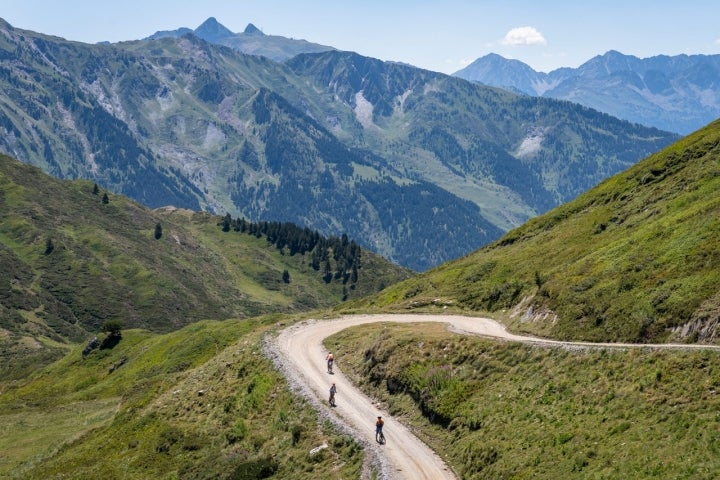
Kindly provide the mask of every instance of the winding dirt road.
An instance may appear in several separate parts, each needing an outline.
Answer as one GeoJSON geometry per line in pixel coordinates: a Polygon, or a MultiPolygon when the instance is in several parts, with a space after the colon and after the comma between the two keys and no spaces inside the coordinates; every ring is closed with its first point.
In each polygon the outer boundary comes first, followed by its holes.
{"type": "Polygon", "coordinates": [[[370,458],[380,470],[381,478],[385,480],[439,480],[456,478],[448,466],[431,450],[416,437],[403,425],[382,410],[368,397],[353,386],[337,367],[333,376],[327,373],[325,361],[326,351],[323,344],[325,338],[347,328],[364,324],[380,322],[410,323],[427,322],[438,322],[447,323],[449,329],[458,333],[491,337],[505,340],[553,345],[573,346],[629,348],[719,348],[705,345],[676,345],[672,344],[654,345],[621,344],[613,343],[561,342],[511,334],[499,323],[490,319],[475,317],[402,314],[356,315],[327,320],[312,320],[299,323],[286,328],[274,339],[269,340],[274,344],[273,349],[290,381],[306,395],[323,412],[336,423],[344,427],[365,446],[370,458]],[[384,418],[387,443],[381,446],[376,443],[374,437],[374,421],[379,414],[384,418]],[[333,410],[327,405],[328,391],[333,381],[338,386],[337,405],[333,410]]]}

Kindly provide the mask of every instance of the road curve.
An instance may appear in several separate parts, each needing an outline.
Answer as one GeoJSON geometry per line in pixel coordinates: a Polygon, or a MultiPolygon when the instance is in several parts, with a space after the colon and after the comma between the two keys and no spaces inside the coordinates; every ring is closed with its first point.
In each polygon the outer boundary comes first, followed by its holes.
{"type": "Polygon", "coordinates": [[[383,314],[379,315],[354,315],[326,320],[308,320],[283,329],[275,339],[270,339],[275,356],[281,355],[286,374],[307,393],[315,396],[315,405],[324,404],[329,416],[352,431],[359,441],[371,449],[381,470],[380,475],[385,480],[440,480],[456,478],[449,467],[431,450],[416,437],[403,425],[382,410],[368,397],[353,386],[337,367],[333,375],[327,374],[325,360],[326,352],[323,342],[325,338],[350,327],[377,322],[411,323],[426,322],[438,322],[447,323],[450,329],[458,333],[484,336],[513,341],[563,346],[632,348],[636,347],[655,348],[720,348],[706,345],[676,345],[670,344],[652,345],[576,342],[562,342],[512,334],[496,321],[486,318],[452,315],[383,314]],[[387,444],[378,447],[374,440],[374,422],[378,415],[384,416],[387,444]],[[337,406],[331,410],[327,404],[328,392],[333,381],[337,387],[337,406]]]}

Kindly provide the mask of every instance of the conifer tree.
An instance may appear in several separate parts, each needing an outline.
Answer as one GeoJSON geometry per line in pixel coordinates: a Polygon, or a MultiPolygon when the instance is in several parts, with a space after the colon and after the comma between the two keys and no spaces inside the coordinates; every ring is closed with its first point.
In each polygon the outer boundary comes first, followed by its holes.
{"type": "Polygon", "coordinates": [[[326,283],[330,283],[332,279],[332,272],[331,265],[329,259],[327,259],[325,265],[323,278],[326,283]]]}
{"type": "Polygon", "coordinates": [[[230,230],[230,226],[232,221],[232,219],[229,213],[227,214],[226,214],[221,223],[222,225],[222,230],[223,232],[227,232],[230,230]]]}
{"type": "Polygon", "coordinates": [[[54,245],[51,238],[47,238],[46,243],[45,251],[45,255],[48,255],[53,252],[54,248],[54,245]]]}

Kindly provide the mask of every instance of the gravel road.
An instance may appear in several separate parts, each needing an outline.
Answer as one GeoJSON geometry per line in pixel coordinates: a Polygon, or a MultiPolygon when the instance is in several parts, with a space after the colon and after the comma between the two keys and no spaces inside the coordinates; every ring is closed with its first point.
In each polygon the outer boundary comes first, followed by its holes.
{"type": "Polygon", "coordinates": [[[652,348],[720,348],[706,345],[651,345],[575,342],[561,342],[511,334],[498,322],[486,318],[446,315],[385,314],[381,315],[354,315],[325,320],[309,320],[285,328],[276,336],[266,336],[264,351],[289,380],[293,389],[313,404],[323,418],[327,418],[342,430],[351,435],[365,447],[366,459],[361,479],[369,478],[373,466],[383,480],[440,480],[457,478],[443,461],[404,426],[384,411],[371,399],[354,387],[336,366],[334,374],[327,373],[325,359],[327,352],[322,344],[325,338],[349,327],[378,322],[416,323],[421,322],[438,322],[447,323],[449,329],[458,333],[491,337],[505,340],[573,347],[652,348]],[[374,421],[379,414],[385,421],[386,445],[377,445],[374,436],[374,421]],[[327,402],[329,389],[333,381],[337,386],[337,407],[330,408],[327,402]]]}

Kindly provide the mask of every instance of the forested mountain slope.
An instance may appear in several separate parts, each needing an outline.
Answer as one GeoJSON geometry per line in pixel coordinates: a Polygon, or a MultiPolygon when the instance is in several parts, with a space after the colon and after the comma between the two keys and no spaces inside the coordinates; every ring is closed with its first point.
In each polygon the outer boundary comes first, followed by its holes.
{"type": "Polygon", "coordinates": [[[362,304],[401,309],[451,307],[467,311],[489,311],[503,317],[516,329],[563,339],[602,341],[651,342],[680,341],[717,343],[720,320],[720,254],[717,248],[720,228],[720,125],[717,121],[607,180],[574,200],[529,221],[492,244],[456,261],[450,262],[393,287],[362,304]]]}
{"type": "Polygon", "coordinates": [[[27,370],[62,355],[71,342],[83,342],[97,333],[107,321],[119,322],[126,328],[144,328],[156,331],[169,331],[203,319],[247,318],[262,314],[299,312],[334,305],[348,299],[367,295],[410,275],[408,271],[360,247],[348,238],[325,238],[314,232],[289,225],[245,224],[244,228],[225,228],[219,216],[169,208],[152,211],[124,197],[112,194],[87,181],[61,181],[16,160],[0,155],[0,364],[2,377],[22,376],[27,370]],[[302,236],[302,248],[293,250],[290,245],[302,236]]]}
{"type": "Polygon", "coordinates": [[[418,271],[463,255],[499,237],[504,231],[574,196],[678,138],[673,134],[631,124],[567,102],[519,96],[437,73],[339,51],[299,55],[283,64],[209,43],[193,35],[105,45],[87,45],[16,29],[2,22],[0,42],[0,150],[62,178],[89,178],[110,191],[125,194],[151,207],[167,205],[266,221],[292,222],[331,235],[346,234],[365,247],[418,271]]]}

